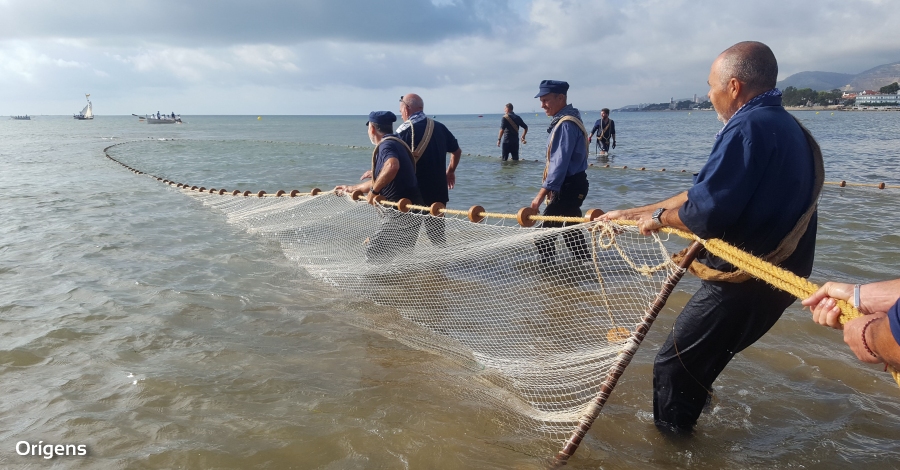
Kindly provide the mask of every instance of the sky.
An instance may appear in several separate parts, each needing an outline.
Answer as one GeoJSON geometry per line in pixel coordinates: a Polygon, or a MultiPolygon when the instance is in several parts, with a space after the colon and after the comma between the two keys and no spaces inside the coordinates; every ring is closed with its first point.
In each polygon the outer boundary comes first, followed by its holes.
{"type": "Polygon", "coordinates": [[[511,101],[519,112],[541,110],[534,95],[543,78],[569,81],[569,101],[578,108],[592,110],[706,95],[710,62],[723,50],[738,41],[759,40],[771,46],[780,64],[779,80],[800,71],[855,73],[900,60],[900,10],[893,0],[690,0],[299,0],[114,0],[0,0],[0,114],[70,114],[80,111],[89,92],[96,115],[122,115],[150,113],[276,115],[365,114],[373,110],[396,110],[400,96],[411,91],[422,95],[427,114],[502,113],[504,104],[511,101]]]}

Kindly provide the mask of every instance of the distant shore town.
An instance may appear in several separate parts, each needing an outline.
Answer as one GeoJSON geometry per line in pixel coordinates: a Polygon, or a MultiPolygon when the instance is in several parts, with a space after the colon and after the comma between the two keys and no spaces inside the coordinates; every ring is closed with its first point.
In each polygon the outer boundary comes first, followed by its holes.
{"type": "MultiPolygon", "coordinates": [[[[846,91],[835,89],[828,91],[817,91],[810,88],[799,89],[789,86],[784,89],[782,99],[785,108],[791,110],[834,110],[867,111],[873,110],[884,111],[900,111],[900,83],[895,82],[878,90],[846,91]]],[[[711,102],[704,96],[695,95],[691,98],[677,99],[673,98],[667,103],[643,104],[626,106],[615,110],[621,112],[652,111],[712,110],[711,102]]]]}

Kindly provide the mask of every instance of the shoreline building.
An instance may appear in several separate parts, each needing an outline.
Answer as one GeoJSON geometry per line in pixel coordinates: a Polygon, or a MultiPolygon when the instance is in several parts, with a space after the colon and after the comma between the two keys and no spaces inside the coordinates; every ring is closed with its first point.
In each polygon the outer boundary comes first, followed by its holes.
{"type": "Polygon", "coordinates": [[[898,93],[890,94],[881,93],[870,90],[866,90],[856,95],[856,107],[867,106],[900,106],[900,90],[898,93]]]}

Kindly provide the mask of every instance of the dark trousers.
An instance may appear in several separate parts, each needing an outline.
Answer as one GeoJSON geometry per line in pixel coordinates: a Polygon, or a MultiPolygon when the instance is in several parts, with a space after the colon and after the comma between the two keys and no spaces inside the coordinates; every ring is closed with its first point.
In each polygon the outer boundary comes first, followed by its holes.
{"type": "Polygon", "coordinates": [[[672,330],[655,359],[653,380],[654,392],[653,403],[655,424],[666,430],[689,430],[693,427],[709,397],[715,380],[734,355],[751,345],[770,329],[794,300],[792,295],[769,286],[761,281],[752,279],[743,283],[709,282],[704,281],[676,319],[672,330]]]}
{"type": "Polygon", "coordinates": [[[511,140],[513,141],[501,142],[501,156],[503,161],[506,161],[511,154],[512,160],[517,161],[519,160],[519,144],[517,140],[511,140]]]}
{"type": "Polygon", "coordinates": [[[597,147],[598,151],[608,152],[610,142],[608,138],[602,138],[598,137],[597,140],[597,147]]]}
{"type": "MultiPolygon", "coordinates": [[[[582,217],[581,206],[588,192],[589,184],[585,171],[566,178],[559,192],[552,193],[552,198],[542,214],[548,216],[559,216],[582,217]]],[[[580,229],[573,229],[563,232],[563,238],[568,249],[579,259],[591,259],[591,254],[588,248],[584,235],[580,229]]],[[[539,237],[535,243],[543,263],[549,263],[554,261],[556,253],[556,235],[539,237]]],[[[570,223],[543,221],[541,228],[556,228],[576,224],[570,223]]]]}

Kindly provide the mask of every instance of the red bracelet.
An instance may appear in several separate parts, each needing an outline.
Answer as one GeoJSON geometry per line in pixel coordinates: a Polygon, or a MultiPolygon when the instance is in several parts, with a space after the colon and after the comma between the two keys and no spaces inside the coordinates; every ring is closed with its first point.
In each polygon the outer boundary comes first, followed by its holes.
{"type": "Polygon", "coordinates": [[[871,324],[875,321],[881,318],[872,318],[866,323],[862,329],[862,342],[865,349],[870,355],[877,359],[878,357],[870,348],[867,343],[865,334],[866,330],[869,326],[871,324]]]}

